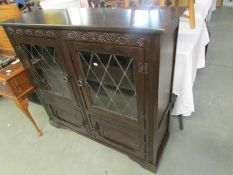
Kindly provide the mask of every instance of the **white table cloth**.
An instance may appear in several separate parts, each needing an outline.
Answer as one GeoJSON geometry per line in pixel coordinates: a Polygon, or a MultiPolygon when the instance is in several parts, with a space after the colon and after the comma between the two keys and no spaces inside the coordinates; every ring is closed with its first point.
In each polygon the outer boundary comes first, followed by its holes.
{"type": "Polygon", "coordinates": [[[194,106],[193,91],[192,87],[196,76],[197,69],[205,67],[205,48],[209,41],[209,36],[205,21],[201,20],[196,20],[196,28],[192,30],[189,27],[186,20],[181,19],[177,44],[177,50],[175,68],[174,74],[173,93],[177,95],[177,97],[174,108],[173,107],[172,115],[178,115],[189,116],[194,110],[194,106]]]}
{"type": "MultiPolygon", "coordinates": [[[[195,13],[196,19],[204,19],[208,18],[209,13],[210,13],[216,9],[216,0],[196,0],[195,3],[194,7],[195,9],[195,13]]],[[[185,13],[185,14],[189,14],[188,11],[188,9],[185,13]]]]}
{"type": "MultiPolygon", "coordinates": [[[[209,41],[209,36],[205,20],[209,17],[210,12],[216,8],[216,0],[196,0],[195,3],[196,26],[195,29],[190,29],[189,23],[188,19],[185,19],[181,17],[179,25],[178,38],[177,44],[176,59],[174,74],[173,93],[177,95],[177,99],[175,103],[174,107],[171,113],[173,115],[177,115],[190,116],[192,112],[194,112],[193,84],[195,80],[197,71],[200,68],[205,68],[205,48],[209,41]]],[[[188,14],[187,10],[185,13],[188,14]]]]}

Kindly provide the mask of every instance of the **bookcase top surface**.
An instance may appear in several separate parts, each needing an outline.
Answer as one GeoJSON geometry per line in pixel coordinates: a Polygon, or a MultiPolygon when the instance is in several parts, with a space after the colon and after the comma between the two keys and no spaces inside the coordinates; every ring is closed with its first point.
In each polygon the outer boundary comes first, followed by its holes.
{"type": "Polygon", "coordinates": [[[152,8],[143,9],[139,9],[101,8],[90,9],[80,8],[76,8],[60,10],[39,10],[29,13],[23,14],[17,18],[0,23],[0,25],[5,26],[11,26],[32,27],[41,28],[64,29],[81,30],[100,31],[123,32],[153,34],[157,34],[164,33],[173,29],[178,26],[179,18],[185,9],[181,8],[177,8],[173,7],[167,8],[154,7],[152,8]]]}

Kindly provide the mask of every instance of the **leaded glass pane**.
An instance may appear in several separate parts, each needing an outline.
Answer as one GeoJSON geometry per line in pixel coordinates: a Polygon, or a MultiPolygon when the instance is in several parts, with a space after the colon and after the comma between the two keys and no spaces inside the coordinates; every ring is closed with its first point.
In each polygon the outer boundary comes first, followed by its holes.
{"type": "Polygon", "coordinates": [[[63,79],[64,75],[57,62],[58,58],[54,48],[53,47],[49,47],[37,45],[29,44],[23,44],[23,47],[31,61],[33,68],[34,72],[39,80],[40,86],[43,90],[49,91],[56,94],[70,98],[70,95],[69,90],[67,84],[63,79]]]}
{"type": "Polygon", "coordinates": [[[133,62],[133,58],[129,57],[112,54],[98,53],[82,51],[77,51],[80,58],[84,72],[86,81],[88,85],[92,100],[93,104],[94,105],[110,111],[136,119],[137,113],[137,107],[136,92],[134,72],[133,62]]]}

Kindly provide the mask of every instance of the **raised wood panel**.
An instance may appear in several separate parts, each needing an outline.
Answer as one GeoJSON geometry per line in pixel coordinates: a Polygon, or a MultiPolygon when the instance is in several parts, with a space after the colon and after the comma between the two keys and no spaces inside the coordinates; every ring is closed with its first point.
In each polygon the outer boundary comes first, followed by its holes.
{"type": "Polygon", "coordinates": [[[66,126],[73,125],[75,129],[76,130],[86,135],[87,134],[86,123],[83,119],[82,113],[80,111],[72,109],[64,108],[57,104],[49,104],[50,109],[51,109],[54,116],[55,117],[54,120],[60,123],[61,123],[66,126]]]}
{"type": "Polygon", "coordinates": [[[93,116],[91,116],[91,121],[93,128],[95,132],[96,139],[100,141],[110,145],[120,150],[131,154],[136,156],[140,158],[144,158],[144,134],[134,129],[130,129],[126,127],[116,125],[116,123],[112,122],[113,123],[108,122],[104,122],[93,116]]]}
{"type": "MultiPolygon", "coordinates": [[[[11,4],[7,5],[0,5],[0,21],[3,21],[11,19],[16,17],[20,15],[20,12],[18,8],[15,4],[11,4]]],[[[14,54],[14,50],[4,30],[1,26],[0,28],[0,54],[7,54],[12,55],[14,54]]]]}

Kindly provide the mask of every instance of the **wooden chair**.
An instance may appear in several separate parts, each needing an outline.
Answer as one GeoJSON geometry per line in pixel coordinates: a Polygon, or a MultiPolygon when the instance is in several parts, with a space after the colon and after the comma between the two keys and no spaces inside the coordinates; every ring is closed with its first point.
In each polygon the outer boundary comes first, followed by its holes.
{"type": "MultiPolygon", "coordinates": [[[[179,6],[180,4],[178,3],[183,2],[189,1],[188,2],[189,15],[187,15],[183,14],[182,17],[189,18],[190,26],[191,29],[194,29],[195,27],[195,15],[194,4],[194,0],[172,0],[172,6],[179,6]]],[[[166,5],[166,0],[160,0],[160,6],[166,6],[167,4],[166,5]]]]}
{"type": "MultiPolygon", "coordinates": [[[[2,4],[4,5],[0,5],[0,21],[3,21],[14,18],[20,15],[20,12],[18,8],[15,4],[6,4],[8,5],[2,4]]],[[[14,49],[13,48],[10,43],[6,34],[3,28],[1,26],[0,28],[0,54],[11,55],[15,55],[14,49]]]]}

